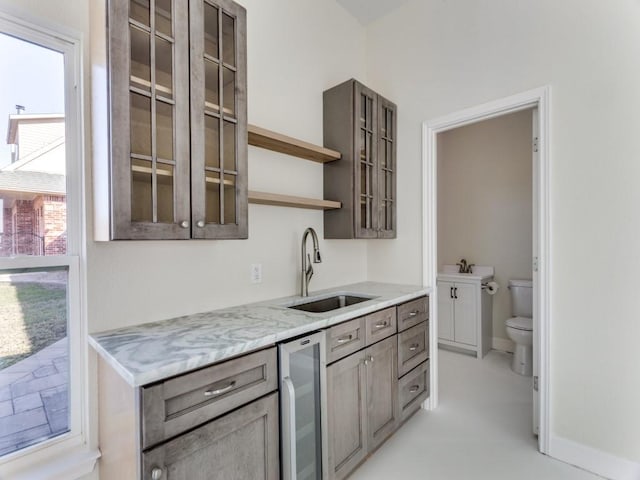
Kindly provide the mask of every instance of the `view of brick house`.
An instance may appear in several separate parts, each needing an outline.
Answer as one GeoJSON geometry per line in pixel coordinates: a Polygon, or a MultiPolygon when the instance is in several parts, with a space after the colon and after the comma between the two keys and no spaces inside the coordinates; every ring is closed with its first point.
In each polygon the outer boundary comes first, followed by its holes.
{"type": "Polygon", "coordinates": [[[0,256],[35,255],[58,255],[66,253],[66,192],[64,114],[16,114],[10,115],[6,141],[12,148],[11,163],[0,168],[0,256]]]}

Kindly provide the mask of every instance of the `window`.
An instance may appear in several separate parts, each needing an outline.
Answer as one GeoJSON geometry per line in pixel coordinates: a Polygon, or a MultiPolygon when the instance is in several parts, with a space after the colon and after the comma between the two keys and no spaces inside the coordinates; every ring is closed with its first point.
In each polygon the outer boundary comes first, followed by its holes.
{"type": "Polygon", "coordinates": [[[43,468],[50,473],[54,462],[57,478],[74,478],[92,469],[97,455],[87,450],[85,327],[83,310],[84,266],[81,96],[80,79],[80,41],[65,34],[31,25],[0,12],[0,52],[3,68],[0,74],[0,139],[6,139],[8,144],[0,146],[0,198],[2,226],[0,230],[0,399],[0,479],[23,475],[41,476],[32,469],[43,468]]]}

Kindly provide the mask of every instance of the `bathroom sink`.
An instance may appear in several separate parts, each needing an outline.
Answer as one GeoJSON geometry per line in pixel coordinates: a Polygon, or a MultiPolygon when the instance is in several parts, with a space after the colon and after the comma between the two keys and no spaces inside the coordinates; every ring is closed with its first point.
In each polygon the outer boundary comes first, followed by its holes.
{"type": "Polygon", "coordinates": [[[315,313],[323,313],[363,302],[372,299],[369,297],[365,297],[343,294],[311,301],[304,303],[288,306],[288,308],[315,313]]]}

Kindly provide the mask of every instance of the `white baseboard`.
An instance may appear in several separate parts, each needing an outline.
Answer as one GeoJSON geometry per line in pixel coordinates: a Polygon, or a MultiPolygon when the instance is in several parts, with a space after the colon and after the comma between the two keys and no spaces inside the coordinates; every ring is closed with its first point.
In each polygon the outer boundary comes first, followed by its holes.
{"type": "Polygon", "coordinates": [[[499,337],[492,337],[492,349],[505,352],[514,353],[514,344],[511,340],[499,337]]]}
{"type": "Polygon", "coordinates": [[[640,463],[636,463],[572,441],[555,435],[551,435],[549,445],[549,456],[591,472],[609,479],[618,480],[640,480],[640,463]]]}

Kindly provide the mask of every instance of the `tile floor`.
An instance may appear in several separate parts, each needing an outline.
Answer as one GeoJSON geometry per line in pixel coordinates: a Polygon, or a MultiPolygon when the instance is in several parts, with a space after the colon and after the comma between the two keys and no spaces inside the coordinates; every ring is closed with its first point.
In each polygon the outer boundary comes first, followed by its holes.
{"type": "Polygon", "coordinates": [[[350,480],[392,480],[409,479],[450,480],[486,479],[496,480],[583,480],[600,479],[600,477],[538,453],[536,440],[531,431],[531,379],[514,374],[509,367],[511,355],[493,351],[481,361],[466,355],[439,350],[440,372],[440,403],[437,410],[429,412],[421,410],[351,476],[350,480]]]}
{"type": "Polygon", "coordinates": [[[68,368],[67,339],[64,338],[28,358],[0,371],[0,456],[68,431],[68,368]]]}

